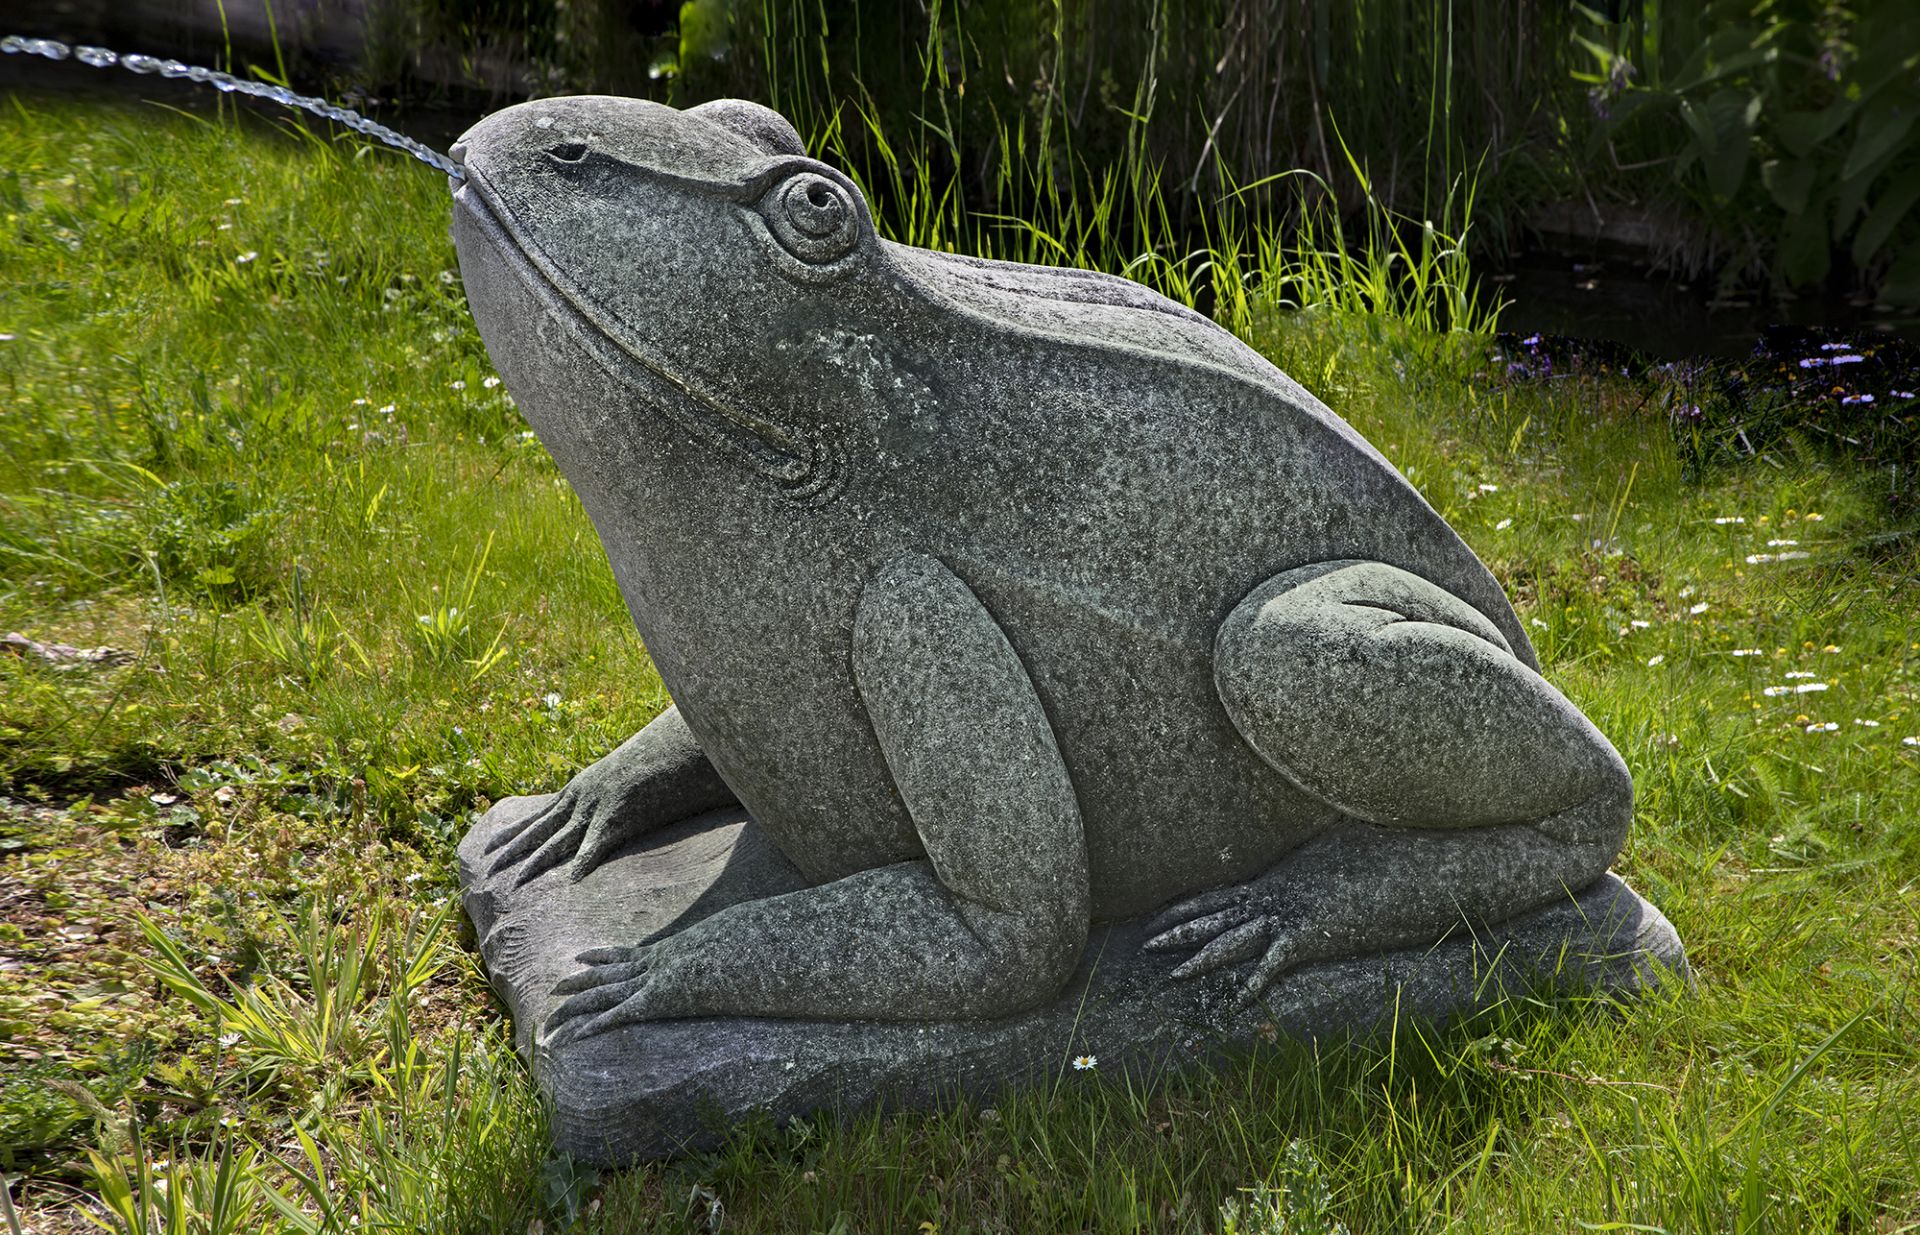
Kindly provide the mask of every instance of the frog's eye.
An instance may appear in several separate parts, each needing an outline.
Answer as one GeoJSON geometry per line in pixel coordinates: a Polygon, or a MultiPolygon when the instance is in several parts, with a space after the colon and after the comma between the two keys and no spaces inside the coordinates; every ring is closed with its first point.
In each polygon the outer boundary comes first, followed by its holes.
{"type": "Polygon", "coordinates": [[[825,264],[839,259],[854,249],[860,237],[860,212],[850,192],[837,181],[810,171],[800,171],[776,183],[761,201],[761,212],[771,232],[788,252],[809,264],[825,264]]]}

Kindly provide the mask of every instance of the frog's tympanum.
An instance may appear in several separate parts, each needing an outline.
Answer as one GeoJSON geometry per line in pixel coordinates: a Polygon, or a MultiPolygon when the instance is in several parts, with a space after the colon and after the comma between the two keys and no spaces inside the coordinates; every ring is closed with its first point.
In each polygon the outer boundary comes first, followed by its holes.
{"type": "Polygon", "coordinates": [[[583,501],[673,706],[554,795],[499,804],[463,846],[464,875],[490,963],[547,1063],[596,1058],[615,1105],[675,1068],[705,1074],[767,1055],[769,1081],[800,1068],[813,1090],[736,1098],[796,1107],[847,1096],[814,1056],[859,1034],[902,1075],[936,1070],[908,1044],[928,1042],[967,1079],[983,1044],[1042,1068],[1082,1049],[1121,1061],[1129,1043],[1070,1040],[1093,1024],[1161,1043],[1264,1019],[1345,972],[1348,1022],[1380,1004],[1382,956],[1423,956],[1600,888],[1639,915],[1608,947],[1646,952],[1651,910],[1605,874],[1630,826],[1633,783],[1616,749],[1541,673],[1525,630],[1489,570],[1376,449],[1288,376],[1208,319],[1115,276],[966,259],[882,240],[856,183],[813,157],[777,113],[732,100],[681,111],[633,99],[574,96],[518,105],[484,119],[454,148],[467,173],[454,195],[454,232],[471,307],[498,372],[583,501]],[[726,1058],[688,1064],[688,1021],[730,1026],[726,1058]],[[1089,1008],[1106,997],[1129,1009],[1124,1027],[1089,1008]]]}

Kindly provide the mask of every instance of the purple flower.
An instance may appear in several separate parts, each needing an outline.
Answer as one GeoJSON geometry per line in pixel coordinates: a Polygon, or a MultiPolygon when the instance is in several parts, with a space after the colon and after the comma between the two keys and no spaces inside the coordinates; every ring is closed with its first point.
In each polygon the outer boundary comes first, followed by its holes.
{"type": "Polygon", "coordinates": [[[1899,390],[1890,391],[1890,397],[1901,399],[1912,399],[1916,397],[1915,393],[1911,391],[1899,390]]]}
{"type": "Polygon", "coordinates": [[[1848,345],[1842,342],[1825,342],[1820,345],[1820,350],[1825,351],[1845,350],[1848,345]]]}
{"type": "Polygon", "coordinates": [[[1842,405],[1871,404],[1875,401],[1873,394],[1868,393],[1843,396],[1841,401],[1842,405]]]}
{"type": "Polygon", "coordinates": [[[1864,362],[1865,356],[1851,353],[1831,358],[1829,363],[1835,366],[1864,362]]]}
{"type": "Polygon", "coordinates": [[[1825,358],[1817,357],[1805,358],[1798,361],[1798,367],[1805,369],[1823,367],[1830,362],[1825,358]]]}

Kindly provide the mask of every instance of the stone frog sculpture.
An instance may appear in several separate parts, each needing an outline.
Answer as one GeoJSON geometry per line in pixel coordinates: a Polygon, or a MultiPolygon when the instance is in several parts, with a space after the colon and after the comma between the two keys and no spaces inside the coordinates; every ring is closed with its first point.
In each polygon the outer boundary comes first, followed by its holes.
{"type": "Polygon", "coordinates": [[[1241,998],[1255,1001],[1297,965],[1428,945],[1461,924],[1494,923],[1567,897],[1601,877],[1626,837],[1634,795],[1626,765],[1601,733],[1542,676],[1526,635],[1491,573],[1378,451],[1284,373],[1207,319],[1114,276],[965,259],[883,240],[852,180],[812,157],[780,115],[738,100],[679,110],[629,98],[571,96],[516,105],[482,120],[459,145],[453,231],[472,310],[499,373],[584,502],[674,707],[486,842],[491,880],[579,879],[650,830],[737,803],[800,874],[803,886],[733,904],[662,937],[607,937],[560,983],[546,1047],[661,1018],[738,1017],[927,1022],[1007,1017],[1057,996],[1099,922],[1158,914],[1146,946],[1182,956],[1168,984],[1230,968],[1241,998]]]}

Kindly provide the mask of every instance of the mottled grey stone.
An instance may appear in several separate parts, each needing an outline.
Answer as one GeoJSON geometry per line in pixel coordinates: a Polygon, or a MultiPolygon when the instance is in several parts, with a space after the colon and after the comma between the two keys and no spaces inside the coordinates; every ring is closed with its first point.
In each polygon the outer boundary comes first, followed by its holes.
{"type": "MultiPolygon", "coordinates": [[[[1117,1059],[1204,1024],[1233,1037],[1263,999],[1298,1029],[1366,1017],[1386,971],[1453,991],[1470,961],[1408,971],[1405,959],[1464,929],[1591,949],[1596,938],[1561,921],[1570,888],[1626,905],[1603,877],[1631,821],[1632,780],[1607,740],[1543,676],[1522,627],[1491,574],[1412,487],[1341,419],[1228,332],[1134,284],[1099,274],[975,261],[880,240],[856,185],[803,150],[780,116],[737,100],[681,111],[637,100],[585,96],[535,101],[489,116],[460,143],[453,227],[470,304],[495,365],[583,501],[675,707],[548,800],[513,799],[488,814],[462,848],[463,878],[489,963],[555,1096],[595,1094],[644,1123],[630,1096],[651,1093],[667,1112],[701,1084],[785,1111],[816,1100],[726,1056],[789,1060],[867,1095],[1004,1054],[1007,1078],[1056,1049],[1064,1009],[1099,991],[1117,1059]],[[717,809],[753,820],[752,843],[682,831],[717,809]]],[[[665,1145],[676,1115],[611,1145],[665,1145]]],[[[1630,986],[1634,963],[1595,971],[1630,986]]]]}
{"type": "MultiPolygon", "coordinates": [[[[893,1024],[733,1017],[650,1021],[538,1051],[535,1074],[552,1104],[553,1134],[559,1149],[589,1161],[617,1164],[710,1147],[741,1117],[760,1110],[781,1119],[823,1110],[922,1105],[963,1092],[988,1101],[1007,1087],[1058,1077],[1078,1054],[1093,1054],[1101,1071],[1144,1073],[1193,1061],[1276,1033],[1339,1038],[1397,1017],[1430,1019],[1474,1011],[1511,994],[1548,990],[1633,992],[1685,973],[1684,951],[1665,917],[1611,874],[1584,890],[1477,936],[1462,928],[1432,946],[1313,964],[1288,973],[1255,1005],[1242,1008],[1224,971],[1188,983],[1170,979],[1176,957],[1141,949],[1148,932],[1142,918],[1099,927],[1061,991],[1032,1011],[999,1020],[893,1024]]],[[[806,882],[740,811],[718,812],[663,829],[571,885],[554,872],[517,889],[499,889],[484,876],[486,839],[544,799],[507,799],[461,846],[462,872],[489,970],[512,1009],[521,1049],[531,1050],[531,1029],[559,1000],[548,990],[555,977],[578,968],[573,952],[614,932],[657,933],[711,914],[737,898],[801,888],[806,882]]]]}

